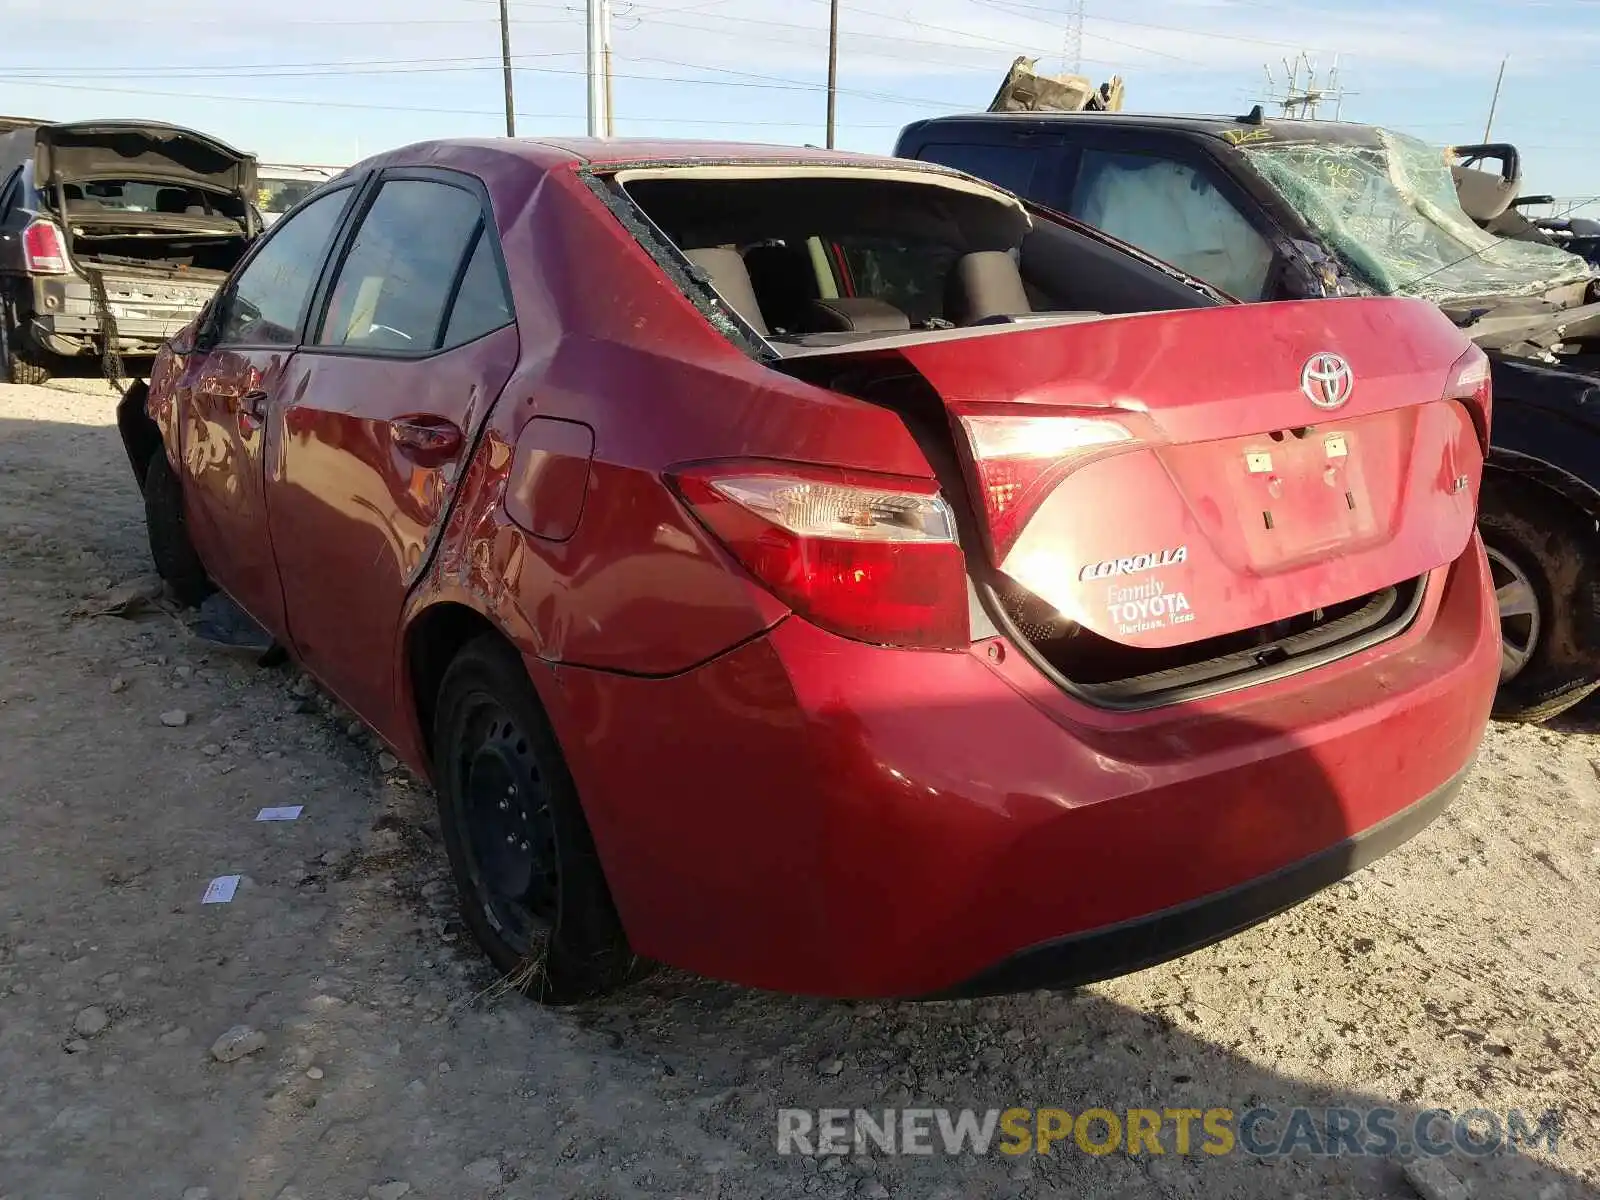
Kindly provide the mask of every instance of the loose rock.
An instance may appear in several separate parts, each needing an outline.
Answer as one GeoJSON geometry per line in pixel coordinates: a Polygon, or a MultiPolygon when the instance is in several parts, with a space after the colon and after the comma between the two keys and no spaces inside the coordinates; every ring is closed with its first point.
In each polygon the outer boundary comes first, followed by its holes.
{"type": "Polygon", "coordinates": [[[324,1072],[320,1067],[312,1066],[305,1073],[307,1078],[314,1080],[320,1080],[324,1078],[324,1072]]]}
{"type": "Polygon", "coordinates": [[[185,710],[175,709],[164,712],[160,715],[160,721],[162,725],[174,728],[186,726],[189,721],[189,715],[185,710]]]}
{"type": "Polygon", "coordinates": [[[1418,1194],[1425,1200],[1469,1200],[1469,1190],[1437,1159],[1417,1159],[1405,1164],[1404,1174],[1418,1194]]]}
{"type": "Polygon", "coordinates": [[[98,1006],[88,1006],[78,1013],[73,1024],[74,1031],[85,1037],[91,1037],[103,1031],[109,1025],[109,1018],[105,1011],[98,1006]]]}
{"type": "Polygon", "coordinates": [[[123,676],[117,676],[112,679],[109,686],[110,693],[118,694],[126,690],[128,682],[123,676]]]}
{"type": "Polygon", "coordinates": [[[185,1190],[182,1194],[182,1200],[211,1200],[211,1193],[209,1189],[205,1187],[193,1187],[185,1190]]]}
{"type": "Polygon", "coordinates": [[[231,1063],[263,1049],[268,1044],[264,1034],[246,1025],[239,1025],[228,1030],[218,1038],[211,1048],[211,1054],[218,1062],[231,1063]]]}
{"type": "Polygon", "coordinates": [[[483,1158],[466,1165],[465,1172],[474,1182],[487,1187],[496,1187],[502,1183],[502,1170],[499,1161],[494,1158],[483,1158]]]}
{"type": "Polygon", "coordinates": [[[842,1073],[845,1064],[838,1058],[831,1058],[822,1061],[817,1068],[820,1073],[826,1076],[836,1076],[842,1073]]]}
{"type": "Polygon", "coordinates": [[[380,753],[377,760],[380,771],[384,773],[388,773],[397,769],[399,765],[399,760],[394,756],[388,753],[380,753]]]}
{"type": "Polygon", "coordinates": [[[369,1187],[367,1194],[369,1200],[399,1200],[411,1191],[411,1185],[404,1181],[391,1181],[386,1183],[369,1187]]]}

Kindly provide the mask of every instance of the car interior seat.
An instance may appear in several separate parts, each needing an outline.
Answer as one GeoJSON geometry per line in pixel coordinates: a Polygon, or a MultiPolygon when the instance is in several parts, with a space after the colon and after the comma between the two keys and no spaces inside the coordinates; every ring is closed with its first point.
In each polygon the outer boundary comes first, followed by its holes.
{"type": "Polygon", "coordinates": [[[1032,310],[1019,269],[1011,254],[1005,251],[976,251],[961,256],[951,269],[946,285],[945,316],[957,326],[966,326],[1008,317],[1031,314],[1032,310]]]}
{"type": "Polygon", "coordinates": [[[684,251],[685,257],[705,275],[723,302],[763,336],[768,336],[771,332],[756,297],[749,270],[738,250],[726,247],[708,247],[684,251]]]}
{"type": "Polygon", "coordinates": [[[815,268],[808,253],[801,247],[771,241],[753,246],[744,252],[743,258],[757,301],[764,316],[775,331],[793,333],[805,330],[809,306],[820,297],[815,268]]]}

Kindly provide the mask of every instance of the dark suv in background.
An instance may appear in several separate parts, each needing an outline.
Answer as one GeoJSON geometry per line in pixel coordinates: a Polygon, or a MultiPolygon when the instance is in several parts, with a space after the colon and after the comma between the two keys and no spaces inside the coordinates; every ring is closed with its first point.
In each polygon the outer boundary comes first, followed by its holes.
{"type": "Polygon", "coordinates": [[[256,187],[255,159],[203,133],[149,122],[97,121],[25,126],[0,135],[0,381],[39,383],[49,378],[62,358],[102,356],[111,364],[120,356],[149,356],[197,315],[260,231],[262,224],[251,203],[256,187]]]}
{"type": "Polygon", "coordinates": [[[1555,247],[1496,238],[1463,213],[1445,151],[1371,125],[1262,119],[1259,109],[1243,118],[1093,112],[980,114],[925,120],[902,130],[896,154],[952,166],[1112,234],[1246,302],[1380,294],[1417,297],[1434,302],[1490,355],[1494,394],[1493,449],[1485,471],[1479,522],[1498,590],[1504,647],[1497,716],[1542,721],[1572,706],[1600,686],[1600,309],[1593,266],[1555,247]]]}

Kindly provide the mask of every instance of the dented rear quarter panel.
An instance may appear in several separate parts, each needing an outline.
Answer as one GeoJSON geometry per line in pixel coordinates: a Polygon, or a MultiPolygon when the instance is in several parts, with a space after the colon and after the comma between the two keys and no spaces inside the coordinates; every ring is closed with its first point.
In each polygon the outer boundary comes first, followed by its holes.
{"type": "Polygon", "coordinates": [[[883,409],[782,376],[750,358],[718,332],[570,165],[537,173],[522,161],[505,181],[479,166],[469,167],[488,182],[506,260],[521,345],[521,361],[493,408],[463,476],[432,561],[409,599],[397,655],[398,687],[404,691],[408,631],[430,606],[446,602],[471,607],[501,628],[531,661],[660,677],[686,671],[771,627],[788,609],[734,568],[664,483],[671,466],[709,459],[778,459],[842,465],[928,479],[932,471],[899,417],[883,409]],[[523,440],[523,463],[547,448],[539,440],[554,420],[592,429],[593,449],[576,527],[565,537],[539,536],[514,522],[506,502],[520,482],[510,476],[523,440]]]}

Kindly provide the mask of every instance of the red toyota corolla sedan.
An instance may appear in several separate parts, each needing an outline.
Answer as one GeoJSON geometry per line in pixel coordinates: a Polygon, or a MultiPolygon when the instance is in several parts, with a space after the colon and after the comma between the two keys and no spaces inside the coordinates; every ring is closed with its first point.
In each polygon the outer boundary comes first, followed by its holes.
{"type": "Polygon", "coordinates": [[[146,497],[153,557],[172,587],[193,602],[219,589],[437,787],[445,840],[468,923],[490,958],[530,993],[557,1002],[603,993],[653,959],[751,985],[832,996],[950,996],[1082,982],[1177,956],[1277,912],[1398,845],[1440,811],[1460,783],[1484,728],[1499,670],[1495,604],[1473,517],[1491,410],[1484,358],[1428,303],[1376,298],[1243,306],[1111,239],[932,164],[740,145],[487,140],[417,144],[356,165],[280,220],[125,402],[121,425],[146,497]]]}

